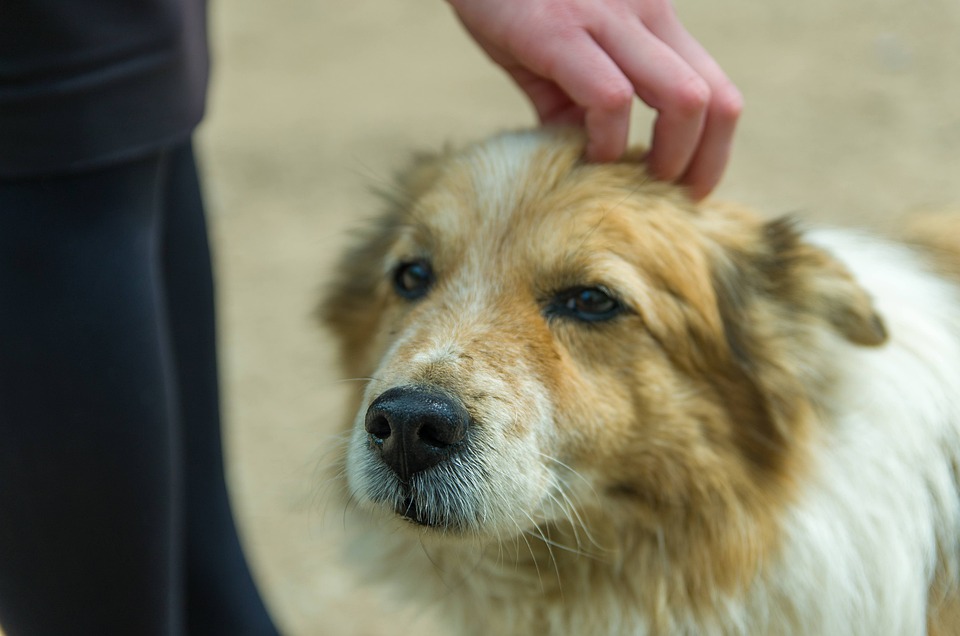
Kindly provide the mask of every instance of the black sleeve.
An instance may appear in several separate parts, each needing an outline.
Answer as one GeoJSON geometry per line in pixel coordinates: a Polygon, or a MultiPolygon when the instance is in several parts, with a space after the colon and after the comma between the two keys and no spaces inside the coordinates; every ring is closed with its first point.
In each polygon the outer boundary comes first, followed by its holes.
{"type": "Polygon", "coordinates": [[[187,138],[203,116],[208,70],[205,26],[205,0],[1,0],[0,5],[0,177],[16,177],[76,171],[134,157],[187,138]]]}

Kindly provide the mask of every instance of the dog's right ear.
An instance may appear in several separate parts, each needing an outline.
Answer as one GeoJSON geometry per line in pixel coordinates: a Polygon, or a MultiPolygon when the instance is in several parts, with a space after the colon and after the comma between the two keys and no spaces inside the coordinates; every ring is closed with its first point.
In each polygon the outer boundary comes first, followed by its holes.
{"type": "Polygon", "coordinates": [[[449,153],[449,149],[440,153],[424,152],[415,153],[408,164],[396,174],[389,187],[376,189],[375,193],[388,203],[388,214],[395,214],[408,210],[412,204],[428,192],[441,176],[445,158],[449,153]]]}
{"type": "Polygon", "coordinates": [[[399,173],[396,179],[396,184],[409,202],[421,197],[436,183],[442,172],[441,168],[446,152],[439,154],[435,153],[421,152],[415,154],[409,165],[399,173]]]}
{"type": "Polygon", "coordinates": [[[382,264],[384,255],[391,245],[395,234],[396,216],[382,217],[371,227],[357,236],[354,244],[341,258],[334,270],[316,311],[316,316],[337,338],[341,368],[351,377],[365,377],[371,373],[369,356],[370,343],[377,331],[379,319],[383,309],[384,300],[378,289],[383,278],[382,264]]]}
{"type": "Polygon", "coordinates": [[[432,187],[440,175],[443,155],[423,153],[416,155],[407,167],[398,173],[392,188],[377,192],[387,203],[385,211],[366,228],[357,233],[351,246],[337,264],[316,312],[320,321],[331,330],[338,339],[341,364],[345,371],[353,377],[369,375],[373,370],[370,349],[379,327],[379,321],[385,308],[385,297],[380,291],[385,279],[383,262],[407,216],[410,207],[432,187]]]}

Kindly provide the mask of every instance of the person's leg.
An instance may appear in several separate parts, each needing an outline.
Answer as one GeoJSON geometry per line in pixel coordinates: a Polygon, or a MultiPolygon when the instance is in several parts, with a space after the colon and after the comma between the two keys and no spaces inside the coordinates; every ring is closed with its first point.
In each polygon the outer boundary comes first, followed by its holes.
{"type": "Polygon", "coordinates": [[[235,636],[276,634],[249,572],[237,534],[226,489],[221,441],[213,285],[203,206],[192,149],[186,145],[172,152],[163,205],[165,216],[162,252],[179,399],[185,462],[184,499],[186,504],[187,584],[187,621],[189,633],[204,636],[235,636]]]}
{"type": "Polygon", "coordinates": [[[169,635],[182,633],[182,582],[180,528],[179,440],[173,423],[176,413],[159,267],[159,184],[164,172],[164,155],[80,175],[0,182],[0,623],[10,636],[101,634],[169,635]]]}

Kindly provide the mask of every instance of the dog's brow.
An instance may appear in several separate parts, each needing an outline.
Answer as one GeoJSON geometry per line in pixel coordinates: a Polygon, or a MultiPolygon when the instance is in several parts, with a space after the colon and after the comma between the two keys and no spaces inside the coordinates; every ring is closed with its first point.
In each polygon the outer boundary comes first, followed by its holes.
{"type": "Polygon", "coordinates": [[[610,213],[617,210],[628,200],[638,192],[639,187],[633,187],[618,201],[612,205],[603,207],[599,217],[583,235],[578,249],[582,249],[585,244],[590,238],[606,221],[610,213]]]}
{"type": "Polygon", "coordinates": [[[631,262],[614,251],[601,254],[587,250],[568,253],[555,270],[544,276],[540,284],[540,295],[546,297],[571,287],[605,287],[621,301],[633,310],[638,310],[642,298],[648,294],[649,284],[631,262]]]}

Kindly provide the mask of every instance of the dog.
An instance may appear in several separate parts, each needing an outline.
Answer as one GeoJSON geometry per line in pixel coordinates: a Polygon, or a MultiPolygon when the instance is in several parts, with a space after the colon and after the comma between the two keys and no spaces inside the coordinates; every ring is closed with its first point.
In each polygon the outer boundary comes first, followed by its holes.
{"type": "Polygon", "coordinates": [[[960,635],[960,214],[930,217],[909,241],[896,242],[845,229],[804,229],[793,219],[768,220],[736,205],[691,201],[681,188],[647,177],[639,151],[612,165],[586,163],[583,136],[569,129],[509,132],[458,150],[418,158],[401,177],[387,211],[344,257],[319,312],[337,338],[343,369],[360,386],[333,477],[348,509],[360,516],[356,554],[376,579],[394,584],[404,598],[440,609],[453,633],[578,635],[960,635]]]}

